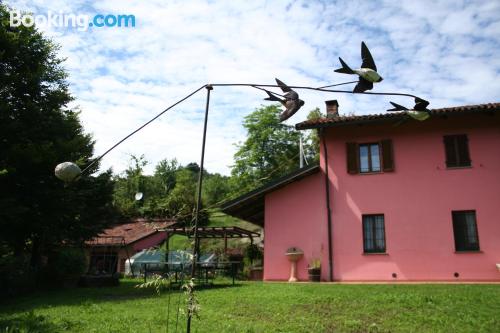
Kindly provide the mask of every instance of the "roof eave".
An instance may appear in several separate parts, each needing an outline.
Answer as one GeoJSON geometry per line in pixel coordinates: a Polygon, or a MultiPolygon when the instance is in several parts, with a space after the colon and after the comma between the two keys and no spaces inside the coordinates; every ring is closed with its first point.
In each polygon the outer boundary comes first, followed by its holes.
{"type": "Polygon", "coordinates": [[[316,124],[307,124],[301,125],[304,123],[299,123],[294,126],[298,130],[316,129],[320,128],[333,127],[338,127],[354,125],[375,124],[381,123],[385,123],[396,120],[402,120],[408,118],[403,116],[399,117],[394,116],[394,117],[381,118],[375,119],[369,119],[357,120],[337,122],[324,122],[316,124]]]}
{"type": "MultiPolygon", "coordinates": [[[[298,130],[316,129],[330,127],[339,127],[355,125],[374,124],[378,124],[407,119],[411,121],[416,121],[404,112],[397,114],[387,114],[371,115],[379,118],[371,119],[346,120],[340,119],[334,119],[328,120],[318,123],[308,123],[307,121],[296,124],[295,127],[298,130]]],[[[460,116],[474,114],[494,114],[500,110],[497,106],[492,108],[476,109],[456,111],[452,109],[448,110],[431,110],[430,112],[431,116],[437,117],[460,116]]],[[[365,115],[369,117],[370,115],[365,115]]]]}
{"type": "Polygon", "coordinates": [[[221,205],[221,209],[226,209],[230,208],[234,205],[239,203],[242,201],[247,200],[254,197],[271,192],[274,189],[287,184],[287,182],[290,182],[297,178],[310,174],[314,173],[319,170],[319,165],[314,165],[302,169],[298,172],[292,173],[292,176],[288,175],[280,178],[256,189],[245,194],[239,197],[232,200],[226,202],[221,205]]]}
{"type": "Polygon", "coordinates": [[[226,202],[221,205],[221,210],[226,214],[237,217],[259,226],[263,227],[264,223],[263,208],[264,204],[264,198],[266,194],[276,190],[298,180],[313,174],[319,171],[319,165],[314,165],[303,168],[269,183],[232,200],[226,202]],[[238,214],[238,212],[244,212],[247,214],[238,214]],[[261,205],[262,207],[262,211],[260,211],[261,205]],[[254,209],[249,209],[250,207],[254,209]]]}

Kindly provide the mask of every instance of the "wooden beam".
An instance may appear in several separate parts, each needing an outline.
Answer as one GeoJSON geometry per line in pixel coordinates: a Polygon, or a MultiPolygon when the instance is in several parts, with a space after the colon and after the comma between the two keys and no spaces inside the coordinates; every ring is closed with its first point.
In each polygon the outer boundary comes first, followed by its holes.
{"type": "Polygon", "coordinates": [[[224,232],[224,254],[227,254],[227,236],[224,232]]]}

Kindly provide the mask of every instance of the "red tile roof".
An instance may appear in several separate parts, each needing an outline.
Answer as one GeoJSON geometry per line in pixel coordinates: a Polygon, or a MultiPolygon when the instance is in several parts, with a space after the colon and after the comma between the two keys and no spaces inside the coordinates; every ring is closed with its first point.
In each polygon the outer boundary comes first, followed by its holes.
{"type": "Polygon", "coordinates": [[[155,233],[160,229],[166,228],[173,225],[177,222],[172,219],[150,219],[138,218],[126,223],[117,225],[104,231],[92,240],[86,242],[86,244],[91,246],[108,245],[115,245],[113,246],[121,245],[123,240],[128,245],[155,233]]]}
{"type": "MultiPolygon", "coordinates": [[[[373,123],[394,120],[404,119],[408,117],[405,112],[386,112],[388,113],[366,115],[342,116],[330,118],[321,118],[302,122],[295,125],[296,129],[300,130],[324,127],[343,126],[356,124],[373,123]]],[[[443,108],[429,110],[431,115],[449,115],[486,112],[496,112],[500,111],[500,103],[489,103],[487,104],[471,105],[443,108]]]]}

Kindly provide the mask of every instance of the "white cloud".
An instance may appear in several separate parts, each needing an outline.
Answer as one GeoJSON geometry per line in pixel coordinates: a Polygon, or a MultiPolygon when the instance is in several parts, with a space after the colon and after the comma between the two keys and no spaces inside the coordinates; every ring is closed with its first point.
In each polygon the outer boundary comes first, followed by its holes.
{"type": "MultiPolygon", "coordinates": [[[[96,139],[96,154],[102,153],[120,139],[169,105],[205,83],[212,82],[249,82],[273,84],[275,76],[290,84],[317,86],[352,80],[349,76],[334,73],[340,55],[352,66],[359,66],[359,46],[361,39],[366,41],[385,80],[376,86],[375,91],[402,91],[411,92],[430,100],[433,107],[498,101],[500,62],[497,56],[500,46],[500,3],[496,1],[400,1],[370,2],[366,1],[306,2],[257,1],[247,2],[212,1],[49,1],[9,1],[10,6],[43,14],[49,10],[80,14],[133,14],[136,18],[136,28],[93,28],[88,31],[44,29],[62,47],[61,52],[70,75],[70,88],[82,110],[81,117],[85,127],[96,139]]],[[[177,157],[183,164],[199,160],[205,100],[204,90],[169,112],[127,141],[103,159],[103,167],[113,167],[116,172],[122,171],[128,164],[127,154],[143,154],[151,161],[150,168],[160,159],[177,157]]],[[[227,174],[235,151],[234,143],[244,139],[242,118],[263,103],[263,92],[248,88],[217,87],[213,92],[209,123],[206,161],[208,170],[227,174]]],[[[301,97],[307,104],[288,123],[293,124],[304,119],[308,111],[315,107],[323,108],[323,100],[338,98],[342,112],[371,113],[385,111],[390,97],[359,96],[301,91],[301,97]]],[[[409,104],[413,101],[395,98],[398,103],[409,104]]]]}

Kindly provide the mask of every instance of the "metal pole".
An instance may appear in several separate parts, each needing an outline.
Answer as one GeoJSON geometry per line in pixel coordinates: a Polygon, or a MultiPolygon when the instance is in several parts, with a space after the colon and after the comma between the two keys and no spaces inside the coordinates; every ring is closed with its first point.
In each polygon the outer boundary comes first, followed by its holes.
{"type": "Polygon", "coordinates": [[[333,281],[333,252],[332,245],[333,247],[332,234],[332,221],[330,201],[330,185],[329,187],[330,182],[328,168],[328,151],[326,141],[326,132],[322,128],[320,134],[323,145],[324,154],[325,182],[326,198],[327,218],[328,242],[328,273],[329,281],[333,281]]]}
{"type": "MultiPolygon", "coordinates": [[[[325,92],[330,92],[350,94],[359,94],[374,95],[397,96],[404,96],[408,97],[417,98],[418,96],[411,94],[404,93],[386,92],[354,92],[350,90],[345,90],[327,89],[324,87],[316,88],[318,87],[300,86],[288,85],[288,88],[309,90],[325,92]]],[[[262,87],[280,87],[279,85],[273,84],[265,84],[243,83],[214,83],[209,85],[213,87],[217,86],[248,87],[255,87],[253,88],[262,87]]]]}
{"type": "Polygon", "coordinates": [[[166,273],[169,274],[169,243],[170,235],[167,231],[166,234],[166,252],[165,257],[166,267],[166,273]]]}
{"type": "MultiPolygon", "coordinates": [[[[199,213],[201,206],[201,199],[203,176],[204,162],[205,150],[206,138],[207,126],[209,107],[210,97],[210,93],[213,88],[211,85],[206,85],[207,93],[205,114],[203,135],[200,167],[200,171],[198,181],[198,189],[196,207],[195,213],[194,236],[193,257],[192,261],[191,274],[191,278],[194,278],[196,273],[196,268],[198,253],[198,231],[199,213]]],[[[192,315],[188,308],[187,329],[186,333],[190,333],[191,329],[191,323],[192,315]]]]}
{"type": "Polygon", "coordinates": [[[228,247],[227,240],[227,235],[225,230],[224,233],[224,255],[228,254],[227,253],[227,245],[228,247]]]}
{"type": "Polygon", "coordinates": [[[303,160],[304,156],[303,147],[302,136],[300,132],[299,134],[299,156],[300,154],[299,161],[299,168],[302,169],[303,167],[303,160]]]}

